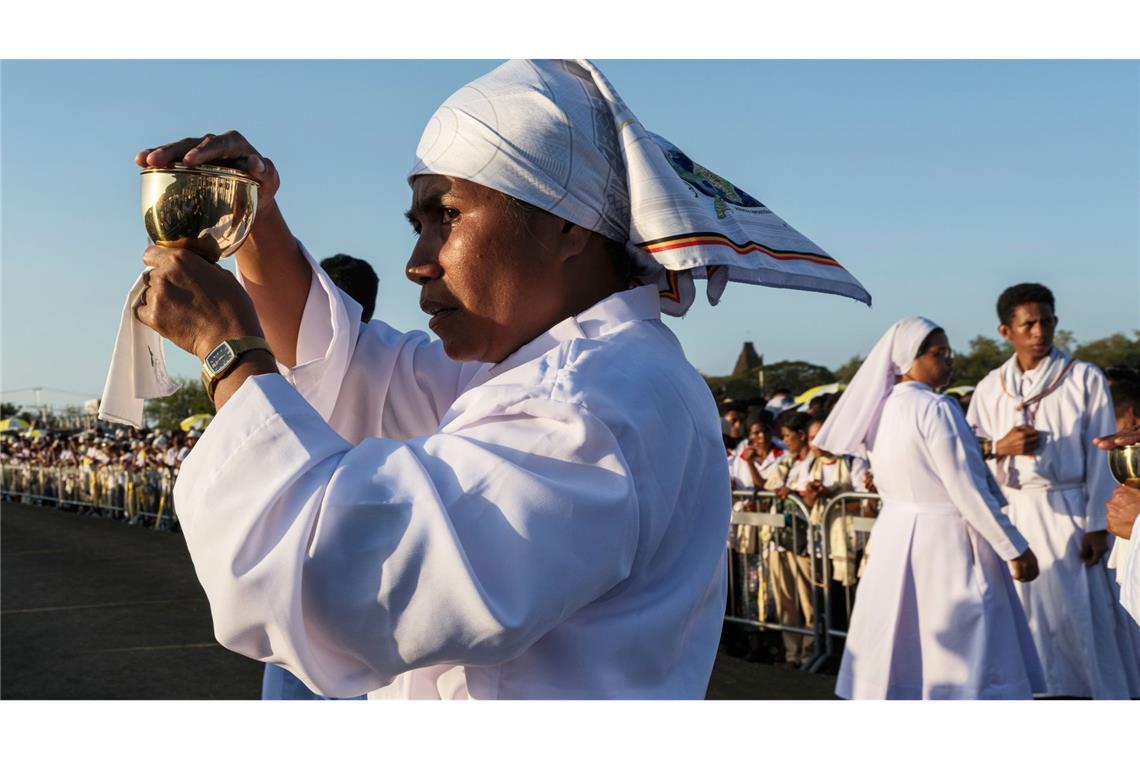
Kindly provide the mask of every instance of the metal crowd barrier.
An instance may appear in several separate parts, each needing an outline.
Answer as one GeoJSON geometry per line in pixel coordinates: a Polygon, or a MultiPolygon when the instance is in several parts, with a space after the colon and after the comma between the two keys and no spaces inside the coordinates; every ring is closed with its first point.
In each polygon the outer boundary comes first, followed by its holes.
{"type": "Polygon", "coordinates": [[[817,535],[811,524],[811,511],[796,493],[782,499],[775,492],[758,490],[733,490],[734,504],[742,504],[744,508],[732,512],[728,554],[729,602],[725,620],[757,629],[779,631],[783,635],[785,647],[806,648],[810,644],[813,653],[804,660],[813,662],[824,653],[822,621],[817,613],[823,603],[820,591],[817,535]]]}
{"type": "Polygon", "coordinates": [[[811,509],[795,493],[782,500],[773,491],[733,490],[734,509],[732,513],[728,553],[729,602],[724,620],[757,629],[780,631],[784,636],[785,647],[797,645],[796,636],[811,637],[811,654],[803,659],[802,668],[814,673],[840,655],[840,639],[845,638],[865,555],[867,537],[873,525],[880,497],[875,493],[843,492],[811,509]]]}
{"type": "Polygon", "coordinates": [[[826,662],[839,657],[839,639],[846,637],[856,597],[858,582],[868,555],[868,540],[877,516],[881,498],[877,493],[847,491],[833,496],[823,507],[816,528],[820,534],[820,544],[826,548],[822,553],[822,575],[826,582],[822,584],[824,613],[822,617],[825,642],[822,655],[812,665],[816,671],[826,662]],[[840,591],[841,599],[835,599],[835,591],[840,591]]]}
{"type": "Polygon", "coordinates": [[[177,471],[166,467],[137,470],[118,465],[74,466],[46,466],[7,461],[0,465],[0,496],[11,501],[55,506],[62,509],[82,509],[108,515],[122,516],[133,523],[149,525],[154,528],[172,528],[177,522],[173,501],[173,487],[177,471]]]}

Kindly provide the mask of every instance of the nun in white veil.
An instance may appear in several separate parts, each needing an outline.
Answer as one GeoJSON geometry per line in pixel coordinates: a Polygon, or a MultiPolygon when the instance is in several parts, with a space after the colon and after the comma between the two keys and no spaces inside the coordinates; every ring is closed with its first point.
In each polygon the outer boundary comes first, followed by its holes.
{"type": "Polygon", "coordinates": [[[1000,509],[1005,503],[990,485],[981,453],[956,401],[934,392],[951,378],[952,359],[945,331],[930,321],[916,316],[893,324],[868,356],[815,440],[818,447],[836,454],[855,454],[865,444],[884,506],[872,532],[874,549],[859,590],[837,684],[838,696],[859,699],[973,699],[1030,698],[1044,686],[1040,663],[1011,578],[1030,582],[1037,574],[1036,561],[1025,540],[1000,509]]]}

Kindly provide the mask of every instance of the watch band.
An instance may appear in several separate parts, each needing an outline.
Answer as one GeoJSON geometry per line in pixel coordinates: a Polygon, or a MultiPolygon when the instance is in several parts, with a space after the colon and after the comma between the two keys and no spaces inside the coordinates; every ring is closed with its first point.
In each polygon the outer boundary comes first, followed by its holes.
{"type": "Polygon", "coordinates": [[[236,339],[224,340],[209,352],[202,366],[201,379],[211,403],[214,403],[214,393],[217,383],[232,371],[241,356],[249,351],[258,350],[266,350],[272,357],[272,352],[266,340],[259,336],[246,336],[236,339]]]}

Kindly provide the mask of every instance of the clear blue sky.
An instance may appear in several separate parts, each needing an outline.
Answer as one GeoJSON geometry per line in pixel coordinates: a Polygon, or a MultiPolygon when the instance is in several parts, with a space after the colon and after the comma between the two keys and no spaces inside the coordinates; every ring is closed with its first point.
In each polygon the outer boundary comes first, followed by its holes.
{"type": "MultiPolygon", "coordinates": [[[[687,318],[669,321],[694,365],[709,375],[729,372],[743,340],[751,340],[769,362],[798,358],[832,367],[868,350],[888,323],[919,313],[945,325],[956,348],[979,333],[994,335],[993,303],[1003,286],[1036,279],[1055,289],[1062,323],[1080,342],[1140,327],[1140,65],[1133,61],[600,61],[600,66],[642,122],[762,201],[848,267],[875,297],[874,308],[836,297],[731,284],[718,308],[709,307],[701,295],[687,318]]],[[[413,240],[402,214],[410,198],[404,178],[424,121],[451,91],[497,64],[492,61],[5,61],[0,67],[0,166],[2,170],[2,348],[2,389],[44,386],[80,393],[42,395],[61,406],[100,394],[126,290],[139,272],[146,241],[140,217],[135,151],[184,136],[236,128],[277,162],[284,180],[279,200],[293,230],[318,257],[342,251],[371,261],[382,279],[377,314],[400,329],[425,329],[415,289],[401,274],[413,240]]],[[[197,361],[171,348],[167,354],[175,375],[197,376],[197,361]]],[[[28,393],[2,398],[30,404],[28,393]]]]}

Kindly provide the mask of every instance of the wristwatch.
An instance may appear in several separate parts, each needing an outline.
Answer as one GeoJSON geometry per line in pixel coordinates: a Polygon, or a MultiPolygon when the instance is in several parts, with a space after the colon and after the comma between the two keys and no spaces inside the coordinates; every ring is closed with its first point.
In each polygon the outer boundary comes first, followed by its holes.
{"type": "Polygon", "coordinates": [[[246,336],[238,339],[224,340],[208,353],[202,366],[201,380],[212,403],[214,399],[214,393],[217,382],[228,374],[233,368],[242,354],[255,350],[264,350],[272,354],[268,343],[264,338],[257,336],[246,336]]]}

